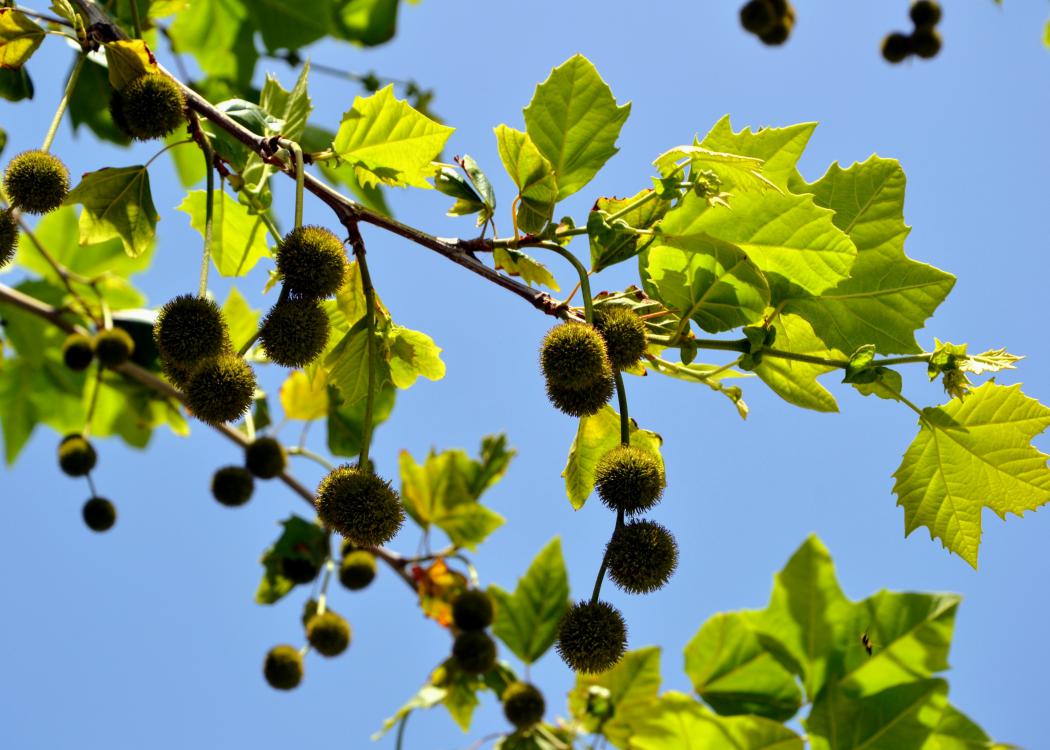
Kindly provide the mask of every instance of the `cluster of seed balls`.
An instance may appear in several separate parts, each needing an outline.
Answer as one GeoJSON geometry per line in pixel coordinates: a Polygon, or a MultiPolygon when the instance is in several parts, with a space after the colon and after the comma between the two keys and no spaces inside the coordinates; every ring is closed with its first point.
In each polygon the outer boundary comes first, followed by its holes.
{"type": "MultiPolygon", "coordinates": [[[[350,645],[352,634],[350,626],[346,619],[329,609],[319,613],[316,603],[311,602],[303,616],[306,638],[309,646],[325,657],[331,658],[342,654],[350,645]]],[[[292,690],[301,683],[304,673],[303,657],[305,649],[301,650],[287,644],[281,644],[270,649],[265,658],[263,668],[264,677],[271,687],[281,690],[292,690]]]]}
{"type": "Polygon", "coordinates": [[[889,34],[883,39],[881,51],[885,61],[895,64],[903,61],[913,54],[924,59],[935,57],[942,47],[942,40],[936,28],[942,17],[941,5],[933,0],[917,0],[911,6],[909,15],[914,26],[912,33],[894,32],[889,34]]]}
{"type": "Polygon", "coordinates": [[[793,29],[796,18],[794,8],[788,0],[750,0],[740,9],[740,22],[744,29],[757,36],[764,44],[772,46],[780,45],[787,41],[793,29]]]}

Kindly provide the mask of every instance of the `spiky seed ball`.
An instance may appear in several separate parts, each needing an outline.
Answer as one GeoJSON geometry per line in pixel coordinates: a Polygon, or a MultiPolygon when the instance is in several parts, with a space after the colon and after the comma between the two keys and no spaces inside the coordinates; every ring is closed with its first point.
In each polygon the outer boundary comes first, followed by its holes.
{"type": "Polygon", "coordinates": [[[97,453],[89,441],[79,434],[70,434],[65,436],[59,444],[58,453],[58,459],[60,467],[65,474],[75,477],[86,475],[93,469],[97,461],[97,453]]]}
{"type": "Polygon", "coordinates": [[[139,76],[126,84],[115,101],[112,109],[119,110],[119,116],[114,117],[114,122],[131,137],[141,140],[148,140],[164,137],[185,123],[183,111],[185,103],[181,89],[172,79],[160,73],[148,73],[139,76]]]}
{"type": "Polygon", "coordinates": [[[291,690],[299,685],[303,676],[303,664],[302,657],[298,650],[289,645],[279,645],[272,648],[267,654],[263,670],[265,678],[271,687],[282,690],[291,690]]]}
{"type": "Polygon", "coordinates": [[[556,648],[563,661],[574,671],[588,673],[602,672],[614,666],[624,654],[627,641],[626,626],[620,611],[602,600],[592,604],[588,601],[581,601],[569,609],[560,625],[556,648]]]}
{"type": "Polygon", "coordinates": [[[253,370],[242,358],[228,354],[204,362],[192,373],[186,385],[185,393],[187,405],[197,418],[209,424],[221,424],[238,418],[248,411],[254,397],[256,382],[253,370]]]}
{"type": "Polygon", "coordinates": [[[252,474],[262,479],[271,479],[281,474],[287,466],[287,455],[285,449],[281,443],[272,437],[262,437],[256,439],[245,447],[245,465],[252,474]]]}
{"type": "Polygon", "coordinates": [[[88,335],[75,333],[69,335],[63,343],[62,351],[64,364],[70,369],[77,372],[85,370],[91,363],[94,357],[94,352],[92,340],[88,335]]]}
{"type": "Polygon", "coordinates": [[[620,370],[628,369],[636,364],[646,352],[647,344],[645,322],[626,306],[608,306],[595,313],[595,326],[605,341],[609,359],[613,367],[620,370]]]}
{"type": "Polygon", "coordinates": [[[8,165],[4,177],[4,188],[12,205],[25,213],[36,214],[44,214],[56,209],[61,205],[69,191],[70,183],[68,170],[61,160],[49,153],[38,150],[24,152],[14,157],[8,165]]]}
{"type": "Polygon", "coordinates": [[[94,339],[94,351],[101,364],[109,368],[117,367],[128,361],[134,349],[134,343],[130,335],[123,328],[110,328],[98,332],[94,339]]]}
{"type": "Polygon", "coordinates": [[[583,323],[570,322],[555,326],[546,335],[541,347],[541,367],[548,385],[564,388],[580,389],[611,377],[611,368],[604,340],[594,327],[583,323]]]}
{"type": "Polygon", "coordinates": [[[281,557],[281,572],[284,577],[296,584],[304,584],[309,583],[315,579],[320,571],[319,567],[314,561],[304,557],[281,557]]]}
{"type": "Polygon", "coordinates": [[[492,624],[494,613],[492,600],[484,591],[474,589],[462,592],[452,603],[452,615],[454,624],[461,630],[483,630],[492,624]]]}
{"type": "Polygon", "coordinates": [[[519,729],[525,729],[534,725],[542,720],[545,710],[545,702],[542,694],[533,684],[522,682],[514,682],[507,687],[501,697],[504,713],[509,722],[519,729]]]}
{"type": "Polygon", "coordinates": [[[939,52],[942,46],[942,41],[939,33],[935,28],[929,27],[923,27],[915,30],[911,36],[911,44],[915,54],[921,58],[928,59],[935,57],[939,52]]]}
{"type": "Polygon", "coordinates": [[[14,256],[17,248],[18,234],[17,224],[14,219],[10,209],[0,211],[0,269],[9,263],[14,256]]]}
{"type": "Polygon", "coordinates": [[[916,27],[928,27],[936,25],[940,22],[942,15],[941,5],[933,0],[917,0],[912,5],[909,12],[910,18],[916,27]]]}
{"type": "Polygon", "coordinates": [[[84,504],[82,511],[82,518],[90,530],[97,532],[103,532],[112,528],[116,520],[116,508],[110,500],[100,497],[93,497],[84,504]]]}
{"type": "Polygon", "coordinates": [[[759,35],[759,39],[765,44],[769,46],[777,46],[781,45],[787,41],[793,28],[794,22],[792,16],[784,16],[759,35]]]}
{"type": "Polygon", "coordinates": [[[492,638],[482,630],[470,630],[460,633],[455,639],[452,650],[452,655],[456,662],[463,672],[470,674],[482,674],[492,669],[496,661],[496,645],[492,638]]]}
{"type": "Polygon", "coordinates": [[[254,487],[254,480],[250,471],[238,466],[226,466],[217,470],[213,476],[211,486],[211,490],[214,497],[219,503],[228,507],[236,507],[247,503],[251,497],[254,487]]]}
{"type": "Polygon", "coordinates": [[[901,62],[913,53],[911,36],[898,32],[893,32],[884,37],[881,48],[881,52],[884,59],[891,64],[896,64],[901,62]]]}
{"type": "Polygon", "coordinates": [[[359,548],[350,540],[343,538],[340,544],[340,557],[345,557],[359,548]]]}
{"type": "Polygon", "coordinates": [[[370,472],[364,472],[353,466],[345,465],[336,468],[325,477],[319,485],[315,501],[318,514],[324,524],[360,546],[379,546],[393,538],[403,523],[404,515],[398,494],[387,481],[370,472]]]}
{"type": "Polygon", "coordinates": [[[317,300],[304,298],[293,298],[278,303],[269,311],[260,329],[260,340],[267,357],[273,362],[284,366],[298,368],[310,363],[322,352],[329,339],[329,320],[326,312],[317,300]]]}
{"type": "Polygon", "coordinates": [[[355,591],[365,589],[374,579],[377,573],[375,556],[368,552],[363,550],[355,550],[344,556],[341,562],[339,578],[343,586],[350,590],[355,591]]]}
{"type": "Polygon", "coordinates": [[[608,452],[599,460],[595,470],[595,486],[602,502],[613,510],[622,510],[629,515],[640,513],[654,506],[661,498],[665,482],[662,466],[658,457],[651,452],[635,447],[621,445],[608,452]]]}
{"type": "Polygon", "coordinates": [[[606,556],[610,577],[621,589],[634,594],[647,593],[657,590],[667,583],[676,568],[678,559],[678,548],[674,538],[666,528],[655,522],[645,520],[630,522],[615,532],[607,547],[606,556]]]}
{"type": "Polygon", "coordinates": [[[321,299],[332,296],[343,284],[347,269],[347,263],[344,245],[337,236],[327,229],[317,226],[303,226],[289,232],[278,246],[276,253],[276,268],[284,276],[284,284],[291,295],[314,299],[321,299]]]}
{"type": "Polygon", "coordinates": [[[614,391],[614,382],[611,376],[579,388],[557,386],[548,382],[546,388],[548,398],[557,409],[572,417],[579,417],[590,416],[597,413],[610,399],[614,391]]]}
{"type": "Polygon", "coordinates": [[[775,23],[779,16],[769,0],[750,0],[740,9],[740,21],[743,28],[749,32],[758,35],[775,23]]]}
{"type": "Polygon", "coordinates": [[[337,656],[347,649],[351,639],[351,630],[349,625],[343,617],[331,611],[327,611],[322,614],[313,616],[306,625],[306,631],[307,639],[311,646],[324,656],[329,657],[337,656]]]}
{"type": "Polygon", "coordinates": [[[185,293],[170,300],[160,309],[154,328],[154,337],[161,356],[175,367],[186,369],[191,368],[206,359],[217,357],[230,348],[227,326],[220,308],[213,300],[185,293]]]}

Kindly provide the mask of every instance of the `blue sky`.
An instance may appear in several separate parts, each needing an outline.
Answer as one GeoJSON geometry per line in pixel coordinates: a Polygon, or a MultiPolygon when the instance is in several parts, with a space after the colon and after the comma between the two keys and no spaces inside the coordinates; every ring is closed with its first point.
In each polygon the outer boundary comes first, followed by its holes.
{"type": "MultiPolygon", "coordinates": [[[[737,3],[529,2],[429,1],[403,8],[397,40],[374,52],[326,44],[310,52],[318,62],[416,80],[437,90],[435,109],[456,129],[447,152],[472,154],[495,181],[504,228],[514,190],[500,169],[492,128],[501,123],[522,127],[521,109],[550,69],[578,51],[591,58],[620,101],[634,102],[615,157],[593,183],[559,209],[582,220],[596,196],[632,194],[647,184],[653,157],[704,132],[726,112],[736,127],[821,122],[800,165],[804,176],[815,180],[834,160],[846,165],[874,154],[900,159],[908,176],[908,253],[958,275],[956,289],[918,338],[927,347],[935,336],[983,349],[1003,346],[1028,358],[1000,382],[1022,382],[1028,395],[1050,402],[1050,356],[1042,313],[1050,246],[1046,238],[1050,53],[1039,42],[1048,9],[1043,3],[950,3],[941,28],[946,46],[938,59],[887,66],[877,55],[882,35],[907,26],[907,3],[798,3],[798,27],[786,47],[768,50],[737,26],[737,3]]],[[[159,432],[146,453],[103,442],[96,483],[119,507],[118,526],[102,537],[85,530],[78,514],[87,487],[54,471],[55,434],[39,429],[15,467],[0,468],[0,494],[8,529],[0,554],[5,576],[0,634],[6,646],[0,696],[0,745],[27,750],[62,747],[278,747],[326,740],[358,749],[449,652],[448,635],[422,618],[403,585],[385,570],[363,594],[335,591],[332,606],[351,621],[355,641],[345,656],[328,662],[310,656],[305,683],[290,695],[274,692],[260,678],[261,659],[271,644],[300,641],[300,594],[268,609],[252,603],[261,552],[276,537],[278,520],[305,507],[279,484],[262,483],[248,507],[233,511],[218,506],[207,491],[213,469],[240,459],[232,445],[196,424],[190,441],[159,432]]],[[[654,516],[677,534],[683,551],[678,574],[667,588],[642,599],[608,591],[630,622],[631,647],[661,644],[666,687],[688,690],[680,651],[702,622],[716,611],[764,606],[775,573],[809,533],[817,532],[831,550],[844,590],[856,600],[880,588],[962,593],[951,660],[951,700],[998,739],[1034,748],[1046,741],[1040,710],[1048,661],[1042,634],[1050,614],[1045,594],[1050,513],[1002,522],[986,513],[979,573],[919,531],[906,540],[889,478],[916,429],[913,413],[832,385],[843,413],[825,416],[792,408],[755,381],[743,384],[752,415],[742,423],[724,399],[701,387],[652,378],[628,380],[633,417],[663,435],[670,489],[654,516]],[[737,467],[760,455],[763,473],[749,476],[737,467]]],[[[397,322],[429,333],[442,348],[449,375],[401,393],[393,418],[379,429],[372,455],[380,472],[394,477],[400,449],[421,458],[430,447],[476,450],[484,434],[505,431],[520,455],[486,501],[509,521],[474,558],[483,582],[509,588],[551,536],[562,535],[574,595],[589,589],[611,519],[596,502],[574,513],[559,479],[575,424],[546,406],[535,351],[550,321],[517,299],[419,247],[373,230],[366,233],[375,283],[397,322]]],[[[154,271],[139,280],[154,305],[196,286],[199,238],[175,207],[182,200],[168,162],[159,159],[150,177],[162,221],[154,271]]],[[[38,86],[34,103],[0,106],[10,154],[40,144],[73,53],[51,38],[29,67],[38,86]]],[[[471,738],[462,735],[441,708],[412,718],[406,748],[451,750],[506,726],[491,694],[479,709],[471,738]]],[[[54,148],[73,172],[142,163],[156,148],[108,149],[64,126],[54,148]]],[[[446,219],[447,197],[416,191],[392,196],[397,218],[444,236],[471,234],[471,221],[446,219]]],[[[313,75],[314,122],[333,127],[358,91],[351,83],[313,75]]],[[[548,719],[563,714],[571,676],[552,652],[531,673],[548,694],[548,719]]],[[[943,397],[918,369],[907,372],[908,395],[926,405],[943,397]]],[[[265,262],[239,285],[254,306],[264,308],[265,262]]],[[[629,263],[600,276],[596,288],[622,288],[636,271],[629,263]]],[[[275,192],[284,226],[290,225],[293,193],[282,183],[275,192]]],[[[321,205],[307,200],[306,221],[333,223],[321,205]]],[[[295,78],[283,62],[265,63],[288,87],[295,78]]],[[[408,530],[392,546],[411,553],[418,539],[408,530]]],[[[308,485],[320,477],[312,464],[294,465],[308,485]]],[[[274,369],[262,381],[274,392],[282,376],[274,369]]],[[[216,277],[213,287],[221,300],[229,285],[216,277]]]]}

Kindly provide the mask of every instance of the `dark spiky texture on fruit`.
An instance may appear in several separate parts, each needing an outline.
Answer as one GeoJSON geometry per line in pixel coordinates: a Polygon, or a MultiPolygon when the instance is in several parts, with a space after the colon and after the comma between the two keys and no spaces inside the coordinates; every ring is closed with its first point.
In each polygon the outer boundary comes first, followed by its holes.
{"type": "Polygon", "coordinates": [[[609,359],[613,367],[620,370],[628,369],[636,364],[646,352],[647,344],[645,322],[629,308],[622,306],[609,306],[595,312],[595,326],[605,341],[609,359]]]}
{"type": "Polygon", "coordinates": [[[306,628],[307,640],[314,649],[324,656],[331,657],[341,654],[350,645],[351,635],[350,626],[343,617],[331,611],[327,611],[322,614],[311,617],[307,623],[306,628]]]}
{"type": "Polygon", "coordinates": [[[309,583],[316,578],[320,570],[318,566],[314,561],[304,557],[283,557],[281,560],[281,572],[284,577],[296,584],[304,584],[309,583]]]}
{"type": "Polygon", "coordinates": [[[284,276],[284,284],[291,295],[314,299],[321,299],[332,296],[343,284],[347,268],[345,248],[339,238],[329,230],[318,226],[303,226],[287,234],[278,246],[276,253],[276,268],[284,276]]]}
{"type": "Polygon", "coordinates": [[[64,437],[58,448],[58,456],[59,464],[63,472],[74,477],[86,475],[93,469],[97,461],[97,453],[89,441],[79,434],[71,434],[64,437]]]}
{"type": "Polygon", "coordinates": [[[581,601],[570,608],[560,623],[556,648],[563,661],[574,671],[588,673],[602,672],[614,666],[623,656],[627,641],[626,625],[622,616],[616,608],[601,600],[593,604],[588,601],[581,601]]]}
{"type": "Polygon", "coordinates": [[[598,381],[582,388],[575,388],[556,386],[548,382],[546,388],[548,398],[557,409],[570,416],[575,417],[591,416],[601,410],[611,397],[614,391],[614,380],[610,377],[598,381]]]}
{"type": "Polygon", "coordinates": [[[494,617],[494,610],[492,600],[484,591],[474,589],[462,592],[452,603],[452,615],[454,624],[461,630],[483,630],[491,625],[494,617]]]}
{"type": "Polygon", "coordinates": [[[226,466],[217,470],[212,478],[211,489],[214,498],[221,504],[228,507],[235,507],[243,505],[248,502],[252,495],[254,488],[254,480],[251,473],[242,467],[236,466],[226,466]]]}
{"type": "Polygon", "coordinates": [[[340,544],[340,557],[345,557],[350,554],[358,548],[352,541],[344,538],[340,544]]]}
{"type": "Polygon", "coordinates": [[[560,388],[582,389],[611,377],[611,368],[604,341],[595,328],[586,324],[570,322],[553,327],[546,335],[541,347],[540,361],[542,370],[548,385],[560,388]]]}
{"type": "Polygon", "coordinates": [[[911,37],[911,43],[914,53],[921,58],[928,59],[936,56],[939,52],[942,46],[942,41],[939,32],[934,28],[918,28],[913,33],[911,37]]]}
{"type": "Polygon", "coordinates": [[[545,710],[545,702],[542,694],[533,684],[522,682],[514,682],[507,687],[501,697],[504,713],[509,722],[519,729],[525,729],[538,723],[542,720],[545,710]]]}
{"type": "Polygon", "coordinates": [[[912,46],[911,37],[905,34],[898,32],[893,32],[884,37],[881,48],[881,54],[886,61],[892,64],[900,63],[913,53],[912,46]]]}
{"type": "Polygon", "coordinates": [[[489,671],[495,666],[497,649],[495,643],[490,636],[481,630],[470,630],[460,633],[455,639],[452,650],[452,655],[459,667],[467,674],[482,674],[489,671]]]}
{"type": "Polygon", "coordinates": [[[93,497],[86,502],[82,509],[82,518],[90,530],[97,532],[105,532],[114,526],[116,519],[116,510],[114,505],[110,500],[100,497],[93,497]]]}
{"type": "Polygon", "coordinates": [[[940,5],[932,0],[917,0],[912,5],[909,12],[910,18],[916,27],[927,27],[936,25],[940,22],[942,15],[942,10],[940,5]]]}
{"type": "Polygon", "coordinates": [[[769,46],[777,46],[781,45],[787,41],[793,28],[794,22],[792,16],[784,16],[759,35],[759,39],[765,44],[769,46]]]}
{"type": "Polygon", "coordinates": [[[185,101],[179,86],[169,77],[160,73],[147,73],[136,78],[125,85],[113,105],[113,110],[119,110],[119,116],[113,118],[116,125],[131,137],[141,140],[162,138],[186,123],[183,112],[185,101]]]}
{"type": "Polygon", "coordinates": [[[341,561],[339,579],[343,586],[350,590],[355,591],[364,589],[374,580],[377,570],[375,556],[368,552],[363,550],[355,550],[345,555],[341,561]]]}
{"type": "Polygon", "coordinates": [[[356,466],[344,465],[335,469],[326,476],[319,485],[315,501],[317,512],[323,523],[346,538],[361,546],[380,546],[394,537],[403,523],[404,515],[398,494],[387,481],[372,473],[361,471],[356,466]]]}
{"type": "Polygon", "coordinates": [[[161,371],[173,385],[181,390],[185,390],[187,384],[194,370],[194,367],[188,366],[183,366],[165,358],[161,357],[160,360],[161,371]]]}
{"type": "Polygon", "coordinates": [[[260,437],[245,447],[245,465],[252,474],[262,479],[271,479],[280,475],[285,469],[287,465],[287,455],[285,449],[281,443],[272,437],[260,437]]]}
{"type": "Polygon", "coordinates": [[[299,368],[312,362],[324,350],[329,338],[329,321],[326,311],[316,299],[294,298],[279,302],[269,311],[260,329],[260,340],[267,357],[274,363],[288,367],[299,368]]]}
{"type": "Polygon", "coordinates": [[[264,664],[264,677],[271,687],[282,690],[291,690],[299,685],[303,676],[303,664],[302,657],[297,649],[289,645],[279,645],[272,648],[267,654],[264,664]]]}
{"type": "Polygon", "coordinates": [[[0,269],[8,264],[14,256],[17,248],[18,236],[18,228],[10,209],[0,210],[0,269]]]}
{"type": "Polygon", "coordinates": [[[667,583],[676,568],[678,559],[678,548],[674,538],[666,528],[655,522],[645,520],[630,522],[615,532],[606,549],[606,557],[610,578],[622,589],[630,593],[647,593],[657,590],[667,583]]]}
{"type": "Polygon", "coordinates": [[[77,372],[85,370],[91,363],[94,357],[94,350],[91,338],[83,334],[74,333],[69,335],[63,343],[62,351],[64,364],[70,369],[77,372]]]}
{"type": "Polygon", "coordinates": [[[197,418],[209,424],[222,424],[236,419],[247,412],[252,402],[256,386],[255,376],[250,366],[242,359],[234,355],[224,355],[205,362],[198,366],[187,381],[185,390],[186,404],[197,418]]]}
{"type": "Polygon", "coordinates": [[[62,161],[52,154],[38,150],[22,152],[10,161],[4,174],[4,188],[12,205],[25,213],[36,214],[44,214],[59,208],[69,191],[70,183],[68,170],[62,161]]]}
{"type": "Polygon", "coordinates": [[[130,335],[121,328],[110,328],[98,332],[93,340],[95,353],[101,364],[107,367],[117,367],[127,362],[134,350],[134,343],[130,335]]]}
{"type": "Polygon", "coordinates": [[[186,371],[206,359],[217,357],[229,348],[228,331],[222,312],[214,301],[186,293],[176,297],[166,303],[160,310],[154,328],[154,337],[161,355],[173,368],[186,371]]]}
{"type": "Polygon", "coordinates": [[[758,35],[775,23],[779,16],[769,0],[751,0],[740,9],[740,21],[743,28],[749,32],[758,35]]]}
{"type": "Polygon", "coordinates": [[[599,460],[595,470],[595,486],[602,502],[614,511],[621,509],[630,516],[649,509],[660,500],[664,486],[664,475],[660,459],[651,452],[635,447],[621,445],[608,452],[599,460]]]}

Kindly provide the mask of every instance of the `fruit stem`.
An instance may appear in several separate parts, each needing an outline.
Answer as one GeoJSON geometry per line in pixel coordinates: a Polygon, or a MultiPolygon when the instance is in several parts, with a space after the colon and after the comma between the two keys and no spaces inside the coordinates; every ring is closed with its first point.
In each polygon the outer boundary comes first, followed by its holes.
{"type": "Polygon", "coordinates": [[[395,750],[402,750],[405,731],[408,719],[412,712],[407,712],[400,719],[396,736],[395,750]]]}
{"type": "Polygon", "coordinates": [[[101,362],[96,361],[96,374],[94,380],[94,384],[82,433],[85,439],[90,436],[94,413],[102,383],[103,372],[104,368],[101,362]]]}
{"type": "MultiPolygon", "coordinates": [[[[602,585],[608,565],[608,545],[603,555],[592,593],[590,603],[593,605],[598,602],[602,585]]],[[[613,536],[624,526],[624,512],[622,508],[617,510],[616,522],[614,527],[613,536]]]]}
{"type": "Polygon", "coordinates": [[[302,226],[303,203],[305,178],[303,153],[301,147],[297,142],[282,138],[279,142],[281,146],[291,151],[294,157],[296,185],[295,206],[294,229],[298,229],[302,226]]]}
{"type": "Polygon", "coordinates": [[[92,498],[97,497],[98,495],[97,491],[90,472],[88,472],[85,477],[89,486],[89,490],[92,498]]]}
{"type": "Polygon", "coordinates": [[[41,148],[44,153],[49,151],[74,90],[86,57],[82,51],[77,57],[68,79],[67,84],[41,148]]]}
{"type": "Polygon", "coordinates": [[[349,222],[348,227],[353,251],[358,264],[366,305],[365,318],[367,333],[367,389],[362,429],[362,441],[358,464],[363,471],[368,471],[369,454],[373,425],[373,413],[375,397],[375,310],[375,294],[365,257],[366,253],[364,242],[356,222],[349,222]]]}
{"type": "Polygon", "coordinates": [[[571,263],[577,271],[584,304],[585,318],[587,323],[593,325],[593,306],[588,271],[579,259],[571,252],[557,243],[549,242],[543,242],[536,246],[555,252],[560,255],[571,263]]]}
{"type": "Polygon", "coordinates": [[[142,38],[142,26],[140,17],[140,13],[137,0],[129,0],[129,4],[131,12],[133,26],[135,34],[135,38],[140,39],[142,38]]]}
{"type": "Polygon", "coordinates": [[[202,256],[198,296],[204,298],[207,293],[208,278],[210,267],[210,253],[212,237],[214,205],[214,153],[208,135],[203,136],[202,149],[206,164],[206,201],[205,208],[206,214],[203,251],[202,256]]]}
{"type": "Polygon", "coordinates": [[[324,562],[325,572],[322,581],[318,598],[317,613],[318,617],[326,612],[327,598],[327,592],[334,564],[329,555],[324,562]]]}
{"type": "Polygon", "coordinates": [[[621,445],[626,446],[630,446],[630,419],[628,413],[628,406],[624,382],[620,370],[614,371],[614,378],[620,412],[620,437],[621,445]]]}
{"type": "Polygon", "coordinates": [[[330,472],[335,469],[334,465],[322,456],[302,446],[290,446],[285,449],[289,455],[297,455],[311,460],[318,464],[330,472]]]}

